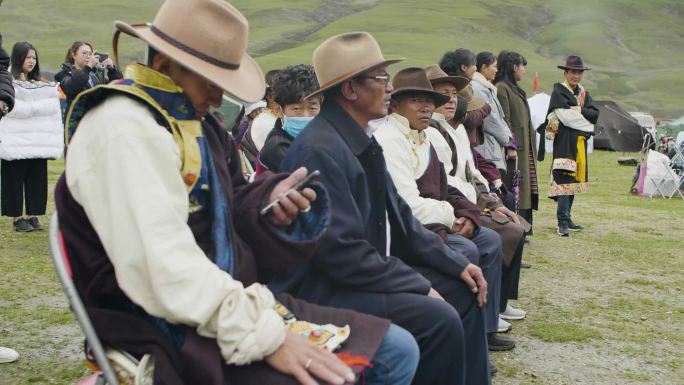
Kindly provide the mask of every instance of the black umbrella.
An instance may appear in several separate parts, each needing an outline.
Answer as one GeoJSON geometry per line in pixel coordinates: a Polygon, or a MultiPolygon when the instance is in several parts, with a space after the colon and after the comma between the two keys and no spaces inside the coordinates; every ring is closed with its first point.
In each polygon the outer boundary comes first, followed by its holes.
{"type": "Polygon", "coordinates": [[[608,148],[616,151],[629,152],[641,151],[643,146],[644,136],[647,132],[638,122],[638,121],[616,103],[612,101],[597,101],[593,103],[598,107],[600,114],[595,129],[594,147],[599,148],[608,148]]]}

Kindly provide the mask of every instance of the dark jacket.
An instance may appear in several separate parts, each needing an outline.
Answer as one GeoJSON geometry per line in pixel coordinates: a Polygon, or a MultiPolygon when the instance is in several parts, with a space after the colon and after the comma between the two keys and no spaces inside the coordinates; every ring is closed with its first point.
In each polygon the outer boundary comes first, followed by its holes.
{"type": "MultiPolygon", "coordinates": [[[[559,121],[558,131],[553,140],[553,160],[577,161],[578,155],[578,138],[582,136],[588,139],[594,133],[583,132],[564,125],[559,121]]],[[[588,178],[588,162],[584,162],[584,172],[585,178],[582,182],[576,178],[574,171],[570,171],[562,167],[556,167],[555,162],[552,166],[552,173],[553,183],[549,190],[549,195],[553,200],[554,196],[586,191],[582,185],[586,185],[588,178]]],[[[557,109],[569,109],[579,105],[576,95],[579,95],[580,88],[576,88],[576,94],[572,92],[561,83],[556,83],[552,92],[547,115],[557,109]]],[[[585,91],[584,102],[581,106],[581,113],[586,120],[593,124],[597,122],[599,115],[599,111],[588,92],[585,91]]],[[[545,135],[545,131],[549,119],[537,129],[541,135],[545,135]]],[[[538,154],[544,156],[544,144],[540,143],[538,154]]],[[[587,149],[585,144],[583,156],[586,160],[587,149]]]]}
{"type": "Polygon", "coordinates": [[[68,111],[72,101],[82,91],[101,84],[106,84],[114,80],[121,79],[124,75],[115,67],[107,69],[102,67],[96,67],[92,69],[86,66],[81,71],[71,64],[67,63],[62,63],[60,70],[55,76],[55,80],[59,82],[60,86],[66,97],[66,107],[65,111],[68,111]]]}
{"type": "MultiPolygon", "coordinates": [[[[74,200],[62,175],[55,188],[55,203],[59,213],[59,223],[70,258],[74,282],[100,338],[105,345],[120,347],[138,358],[149,352],[155,357],[154,384],[162,385],[204,384],[208,385],[247,384],[298,384],[293,378],[277,372],[262,361],[246,366],[224,366],[220,357],[220,352],[215,340],[198,336],[192,328],[185,329],[185,340],[180,351],[173,347],[169,339],[145,316],[132,313],[133,304],[118,286],[113,267],[83,208],[74,200]]],[[[236,267],[234,278],[242,282],[245,287],[257,281],[257,271],[283,271],[289,263],[310,258],[318,240],[295,241],[271,231],[266,219],[258,214],[272,189],[285,175],[266,174],[250,185],[244,179],[236,149],[225,128],[221,127],[213,116],[207,115],[203,125],[205,138],[219,175],[222,189],[232,210],[230,218],[236,267]]],[[[321,324],[350,325],[352,332],[341,351],[372,357],[380,344],[389,325],[389,321],[345,310],[318,307],[283,295],[277,297],[297,318],[321,324]]],[[[198,244],[207,255],[212,255],[210,229],[212,221],[207,209],[190,215],[188,223],[198,244]]],[[[325,200],[317,201],[324,205],[325,200]]]]}
{"type": "Polygon", "coordinates": [[[278,172],[282,161],[292,143],[293,139],[282,128],[282,119],[277,119],[274,127],[266,138],[264,145],[259,155],[259,159],[262,164],[271,171],[278,172]]]}
{"type": "Polygon", "coordinates": [[[274,291],[286,291],[311,302],[354,309],[376,315],[386,316],[387,302],[386,293],[410,293],[427,294],[431,286],[430,282],[408,265],[428,266],[450,276],[458,277],[468,262],[464,256],[448,249],[437,235],[429,231],[414,217],[410,208],[399,196],[386,167],[381,147],[374,138],[369,138],[349,114],[333,101],[327,99],[320,113],[295,139],[281,165],[282,170],[289,171],[305,165],[310,171],[321,170],[320,180],[329,192],[331,204],[331,223],[312,260],[301,263],[275,279],[270,285],[274,291]],[[386,254],[386,217],[391,227],[391,244],[390,255],[386,254]]]}
{"type": "Polygon", "coordinates": [[[538,195],[532,196],[532,173],[536,172],[537,152],[537,146],[536,133],[531,121],[530,109],[525,92],[520,87],[514,86],[505,81],[499,81],[496,85],[498,90],[497,96],[505,115],[505,119],[512,131],[517,148],[518,168],[522,178],[520,186],[520,197],[519,205],[521,209],[538,209],[538,195]],[[534,171],[530,166],[528,159],[531,152],[535,166],[534,171]]]}
{"type": "MultiPolygon", "coordinates": [[[[0,100],[8,105],[10,110],[14,107],[14,89],[11,75],[7,70],[10,64],[10,57],[7,53],[1,46],[2,41],[0,36],[0,100]]],[[[0,119],[2,116],[0,114],[0,119]]]]}

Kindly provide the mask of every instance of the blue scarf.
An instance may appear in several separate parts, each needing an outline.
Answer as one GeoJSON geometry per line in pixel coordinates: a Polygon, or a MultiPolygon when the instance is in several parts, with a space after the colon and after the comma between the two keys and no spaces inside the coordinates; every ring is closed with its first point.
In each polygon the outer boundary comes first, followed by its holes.
{"type": "MultiPolygon", "coordinates": [[[[232,231],[229,215],[230,209],[222,188],[218,173],[204,136],[197,138],[202,160],[201,171],[197,181],[189,195],[190,204],[196,210],[209,208],[212,218],[212,225],[211,232],[215,253],[215,262],[218,267],[232,276],[234,272],[234,263],[232,231]]],[[[195,111],[190,101],[170,79],[146,67],[140,66],[135,66],[134,70],[130,71],[134,78],[121,80],[119,84],[131,85],[141,88],[150,96],[172,117],[179,120],[196,120],[195,111]]],[[[172,342],[178,350],[183,344],[186,326],[171,324],[158,317],[151,317],[153,321],[172,342]]]]}

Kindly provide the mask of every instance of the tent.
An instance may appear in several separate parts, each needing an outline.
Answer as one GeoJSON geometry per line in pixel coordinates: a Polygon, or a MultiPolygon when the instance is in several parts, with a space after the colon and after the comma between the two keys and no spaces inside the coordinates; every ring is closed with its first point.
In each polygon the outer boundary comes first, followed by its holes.
{"type": "MultiPolygon", "coordinates": [[[[550,101],[550,95],[542,92],[528,98],[528,103],[530,107],[531,122],[535,129],[545,122],[550,101]]],[[[553,141],[545,139],[545,151],[549,153],[553,152],[553,141]]],[[[594,146],[594,141],[592,136],[587,143],[587,149],[588,153],[592,153],[594,146]]],[[[542,139],[539,133],[537,133],[537,144],[542,139]]]]}
{"type": "Polygon", "coordinates": [[[594,103],[598,108],[600,112],[599,118],[595,127],[596,137],[596,147],[626,152],[634,152],[642,150],[645,135],[654,133],[640,125],[637,119],[632,116],[613,101],[599,100],[595,100],[594,103]]]}

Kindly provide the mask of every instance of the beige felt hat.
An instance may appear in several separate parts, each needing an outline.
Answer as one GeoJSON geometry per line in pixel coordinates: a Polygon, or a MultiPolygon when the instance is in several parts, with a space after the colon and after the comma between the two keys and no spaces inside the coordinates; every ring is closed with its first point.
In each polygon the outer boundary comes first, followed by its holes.
{"type": "Polygon", "coordinates": [[[474,95],[472,85],[468,84],[464,89],[458,92],[458,94],[466,99],[467,103],[467,113],[478,109],[482,107],[486,104],[485,100],[479,97],[474,95]]]}
{"type": "Polygon", "coordinates": [[[453,84],[457,92],[459,92],[469,85],[470,81],[468,78],[460,76],[450,76],[445,72],[437,64],[433,64],[425,68],[425,70],[430,81],[433,86],[436,84],[445,82],[453,84]]]}
{"type": "Polygon", "coordinates": [[[326,40],[317,47],[313,54],[313,66],[321,88],[305,98],[309,98],[317,95],[355,76],[378,67],[399,62],[404,58],[392,59],[385,59],[377,42],[372,35],[366,32],[353,32],[334,36],[326,40]]]}
{"type": "Polygon", "coordinates": [[[121,21],[114,22],[117,29],[114,39],[114,51],[116,56],[119,31],[140,39],[159,52],[171,58],[187,68],[206,78],[237,98],[247,102],[253,102],[262,98],[265,92],[265,81],[261,70],[256,62],[246,52],[248,41],[248,21],[236,8],[222,0],[167,0],[162,5],[152,23],[130,25],[121,21]]]}

